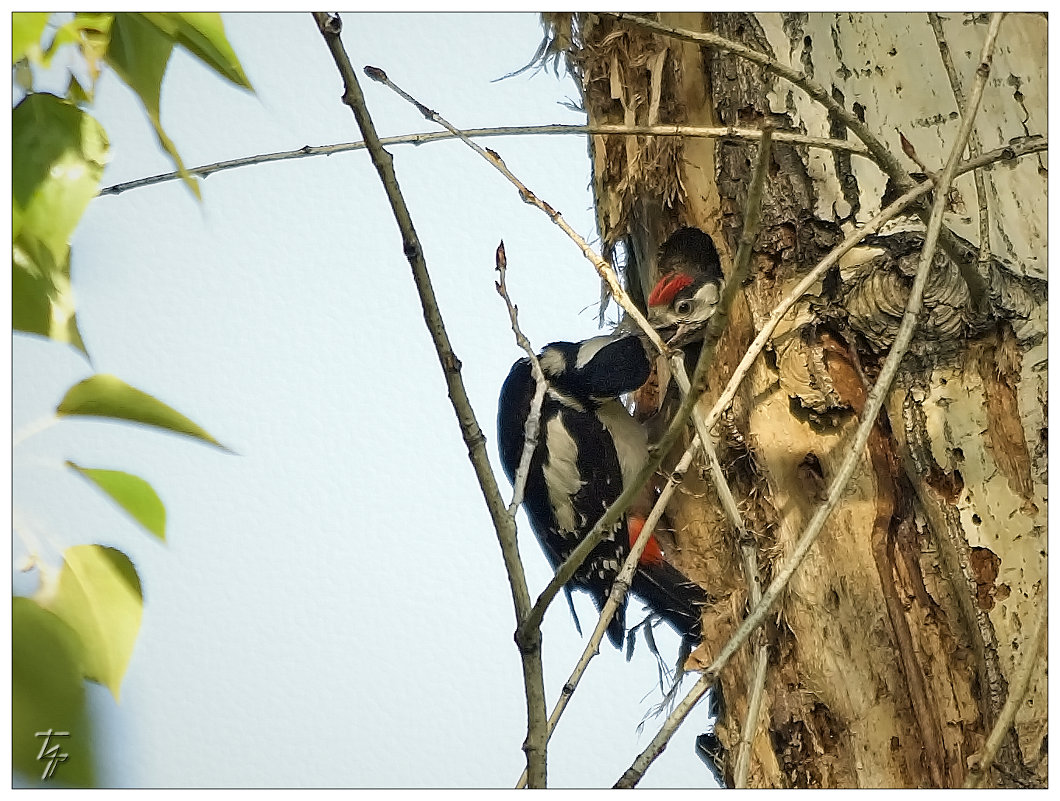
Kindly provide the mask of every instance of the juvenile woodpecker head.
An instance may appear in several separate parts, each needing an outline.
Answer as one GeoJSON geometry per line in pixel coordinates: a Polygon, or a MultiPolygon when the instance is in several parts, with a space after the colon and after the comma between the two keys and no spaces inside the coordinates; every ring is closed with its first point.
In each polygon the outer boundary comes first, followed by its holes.
{"type": "Polygon", "coordinates": [[[660,248],[657,262],[661,276],[648,297],[648,320],[674,347],[694,339],[711,318],[721,297],[723,274],[718,253],[710,236],[696,227],[685,227],[672,234],[660,248]]]}

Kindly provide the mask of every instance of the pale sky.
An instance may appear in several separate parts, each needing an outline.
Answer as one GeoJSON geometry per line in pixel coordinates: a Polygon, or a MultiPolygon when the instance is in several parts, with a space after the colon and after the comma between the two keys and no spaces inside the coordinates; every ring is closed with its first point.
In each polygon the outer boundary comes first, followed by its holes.
{"type": "MultiPolygon", "coordinates": [[[[205,180],[201,205],[177,182],[93,200],[74,237],[72,269],[80,326],[93,365],[68,346],[18,334],[13,343],[13,427],[15,432],[49,415],[69,387],[94,372],[112,373],[183,412],[238,454],[227,454],[185,438],[110,422],[64,421],[26,441],[13,454],[13,503],[53,560],[69,545],[99,541],[129,554],[144,582],[145,616],[119,703],[95,684],[88,693],[100,722],[101,782],[120,787],[511,787],[524,765],[525,708],[511,597],[495,535],[457,427],[388,204],[366,152],[240,168],[205,180]],[[167,506],[167,544],[156,541],[62,463],[66,458],[85,466],[129,471],[150,481],[167,506]]],[[[470,396],[505,496],[511,493],[495,455],[496,394],[518,352],[494,284],[494,249],[505,240],[509,288],[534,347],[596,335],[597,276],[572,243],[483,160],[458,141],[391,148],[470,396]]],[[[163,84],[162,122],[188,165],[360,139],[335,66],[309,14],[225,14],[227,33],[257,94],[236,90],[178,49],[163,84]]],[[[491,82],[527,64],[543,35],[535,14],[345,14],[343,38],[355,67],[371,64],[459,127],[585,122],[561,103],[579,96],[571,79],[542,72],[491,82]]],[[[605,643],[550,742],[550,785],[558,787],[610,786],[649,742],[663,719],[637,726],[660,698],[655,658],[641,646],[630,662],[605,643]]],[[[589,162],[583,137],[540,136],[488,140],[510,168],[590,241],[595,241],[589,162]]],[[[112,75],[102,77],[93,109],[112,143],[104,185],[171,170],[135,97],[112,75]]],[[[713,785],[692,747],[708,716],[701,704],[642,782],[645,788],[713,785]]],[[[583,647],[561,596],[544,621],[546,688],[550,709],[583,647]]],[[[361,82],[380,135],[436,130],[390,90],[365,79],[361,82]]],[[[520,514],[520,548],[534,598],[552,572],[520,514]]],[[[597,617],[588,596],[577,594],[579,613],[587,635],[597,617]]],[[[667,629],[656,636],[669,663],[676,657],[677,637],[667,629]]],[[[17,574],[15,592],[32,593],[35,577],[17,574]]],[[[15,565],[26,548],[15,537],[15,565]]]]}

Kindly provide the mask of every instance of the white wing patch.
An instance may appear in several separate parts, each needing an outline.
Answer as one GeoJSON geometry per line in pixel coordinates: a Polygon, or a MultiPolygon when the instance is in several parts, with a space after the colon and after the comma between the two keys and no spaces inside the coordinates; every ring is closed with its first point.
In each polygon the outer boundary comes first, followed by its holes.
{"type": "Polygon", "coordinates": [[[545,426],[548,458],[543,467],[543,472],[548,490],[550,503],[561,531],[574,532],[577,528],[577,522],[571,497],[579,492],[583,485],[577,465],[578,451],[577,444],[561,421],[561,415],[555,415],[549,419],[545,426]]]}
{"type": "Polygon", "coordinates": [[[559,376],[566,370],[566,361],[561,351],[556,348],[549,347],[543,350],[538,358],[541,367],[546,376],[559,376]]]}
{"type": "Polygon", "coordinates": [[[581,343],[577,353],[575,368],[579,370],[583,369],[604,347],[616,341],[612,335],[605,335],[588,339],[581,343]]]}
{"type": "Polygon", "coordinates": [[[615,445],[623,479],[623,488],[629,485],[648,459],[646,432],[642,426],[632,418],[624,406],[616,400],[609,400],[600,405],[597,415],[609,432],[615,445]]]}

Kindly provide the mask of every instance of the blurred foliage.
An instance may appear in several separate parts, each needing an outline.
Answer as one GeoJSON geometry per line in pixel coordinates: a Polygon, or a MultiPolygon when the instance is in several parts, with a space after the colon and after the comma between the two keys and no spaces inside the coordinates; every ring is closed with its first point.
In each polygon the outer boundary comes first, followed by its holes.
{"type": "MultiPolygon", "coordinates": [[[[90,112],[96,84],[106,67],[136,93],[161,145],[197,198],[199,182],[187,173],[174,143],[163,130],[160,112],[161,85],[174,47],[182,47],[228,82],[252,91],[252,87],[227,39],[218,13],[78,13],[18,12],[12,14],[12,60],[16,102],[12,114],[12,317],[14,330],[71,345],[87,358],[88,352],[78,327],[70,277],[71,239],[88,204],[97,194],[110,150],[105,130],[90,112]],[[41,70],[55,70],[55,55],[75,48],[63,95],[33,90],[41,70]]],[[[141,580],[131,560],[119,550],[99,545],[80,545],[65,549],[61,568],[55,573],[30,549],[30,563],[40,570],[40,586],[32,598],[14,597],[12,610],[13,686],[12,729],[13,767],[25,781],[84,788],[96,784],[91,724],[85,705],[85,679],[107,686],[116,700],[135,645],[143,610],[141,580]]],[[[81,415],[118,419],[184,434],[223,448],[208,432],[169,406],[111,375],[93,375],[70,388],[55,412],[56,416],[81,415]]],[[[151,485],[142,478],[122,471],[67,463],[91,482],[159,540],[165,542],[165,506],[151,485]]]]}

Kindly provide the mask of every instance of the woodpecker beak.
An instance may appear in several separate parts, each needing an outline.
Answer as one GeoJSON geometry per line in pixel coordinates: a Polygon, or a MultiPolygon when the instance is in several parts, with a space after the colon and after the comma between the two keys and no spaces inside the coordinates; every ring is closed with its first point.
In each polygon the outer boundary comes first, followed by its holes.
{"type": "Polygon", "coordinates": [[[689,323],[683,323],[678,325],[674,334],[666,343],[669,347],[674,348],[682,346],[695,338],[705,327],[709,320],[689,323]]]}

